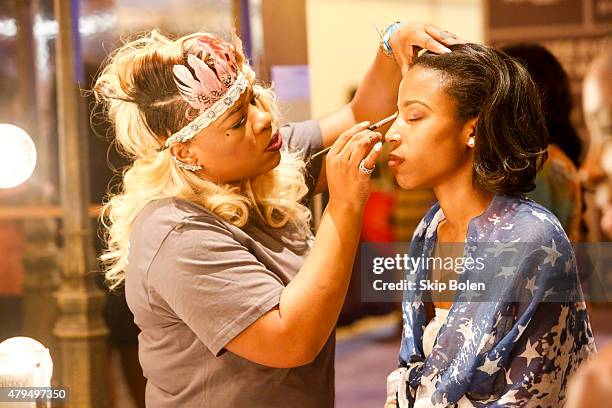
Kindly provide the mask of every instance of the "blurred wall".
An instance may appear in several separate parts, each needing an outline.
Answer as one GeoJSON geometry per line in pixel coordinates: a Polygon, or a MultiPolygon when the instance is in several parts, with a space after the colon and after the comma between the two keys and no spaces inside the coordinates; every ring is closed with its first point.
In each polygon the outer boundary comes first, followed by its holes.
{"type": "Polygon", "coordinates": [[[551,0],[543,2],[504,0],[484,0],[484,35],[487,43],[496,46],[525,42],[536,42],[547,48],[559,60],[569,77],[574,99],[574,109],[572,113],[572,119],[584,141],[588,143],[588,137],[582,116],[582,80],[589,64],[599,52],[604,38],[612,33],[612,0],[551,0]]]}
{"type": "Polygon", "coordinates": [[[357,85],[371,62],[378,47],[379,38],[371,23],[382,29],[395,20],[410,21],[427,21],[452,32],[470,41],[479,42],[483,41],[482,5],[480,0],[306,0],[308,44],[308,56],[311,78],[311,112],[313,117],[319,117],[337,109],[347,102],[351,88],[357,85]]]}
{"type": "Polygon", "coordinates": [[[308,68],[306,10],[306,0],[261,0],[261,17],[263,28],[263,53],[259,73],[261,79],[270,80],[274,83],[275,89],[283,119],[289,121],[302,121],[311,118],[310,105],[310,90],[308,84],[308,68]]]}

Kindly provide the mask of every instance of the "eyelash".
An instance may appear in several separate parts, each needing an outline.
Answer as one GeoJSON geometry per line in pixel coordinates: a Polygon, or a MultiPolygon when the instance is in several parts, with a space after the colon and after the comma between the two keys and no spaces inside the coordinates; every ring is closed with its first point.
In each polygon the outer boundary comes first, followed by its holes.
{"type": "Polygon", "coordinates": [[[233,129],[237,129],[242,127],[246,122],[246,117],[244,116],[242,116],[240,121],[231,127],[233,129]]]}
{"type": "Polygon", "coordinates": [[[419,113],[414,112],[410,112],[407,116],[406,122],[413,122],[421,120],[423,117],[423,115],[419,113]]]}
{"type": "MultiPolygon", "coordinates": [[[[233,129],[238,129],[242,127],[246,122],[246,117],[244,116],[242,116],[240,121],[231,127],[233,129]]],[[[250,103],[251,105],[256,106],[257,104],[258,95],[255,94],[251,100],[250,103]]]]}

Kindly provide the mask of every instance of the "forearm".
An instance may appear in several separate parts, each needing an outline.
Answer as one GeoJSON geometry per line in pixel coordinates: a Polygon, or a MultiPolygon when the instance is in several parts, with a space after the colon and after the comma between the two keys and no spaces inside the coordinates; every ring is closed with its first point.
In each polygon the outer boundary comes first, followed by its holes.
{"type": "MultiPolygon", "coordinates": [[[[359,122],[366,121],[373,123],[390,115],[397,110],[397,98],[399,86],[402,77],[401,70],[395,61],[378,50],[375,58],[362,80],[352,101],[338,110],[319,119],[323,137],[324,148],[331,146],[343,131],[359,122]]],[[[384,133],[387,127],[383,127],[379,130],[384,133]]]]}
{"type": "MultiPolygon", "coordinates": [[[[427,49],[436,53],[451,52],[445,45],[461,43],[465,41],[448,32],[426,23],[413,22],[404,24],[394,30],[389,39],[389,45],[393,52],[393,58],[385,55],[379,46],[374,60],[360,83],[354,98],[351,102],[335,112],[319,119],[323,134],[324,146],[331,146],[343,130],[358,122],[365,121],[377,121],[391,115],[397,110],[396,106],[399,86],[402,78],[402,66],[405,72],[413,61],[415,49],[427,49]]],[[[383,133],[388,129],[389,125],[380,129],[383,133]]]]}
{"type": "MultiPolygon", "coordinates": [[[[324,148],[332,145],[343,131],[359,122],[366,121],[373,123],[390,115],[397,110],[397,95],[402,76],[400,68],[395,61],[378,50],[376,57],[363,79],[352,101],[336,112],[319,119],[323,138],[324,148]]],[[[327,190],[327,184],[325,167],[323,167],[316,184],[315,193],[319,193],[327,190]]],[[[390,125],[385,125],[377,130],[383,134],[387,131],[390,125]]]]}
{"type": "Polygon", "coordinates": [[[321,350],[335,326],[346,295],[361,231],[363,209],[344,206],[335,206],[331,202],[322,218],[311,253],[295,278],[282,293],[279,308],[279,312],[288,341],[314,356],[321,350]]]}
{"type": "Polygon", "coordinates": [[[353,99],[349,105],[357,122],[365,120],[376,121],[388,116],[397,110],[397,101],[399,85],[402,78],[401,70],[398,64],[392,58],[387,56],[379,49],[373,62],[369,68],[361,82],[353,99]]]}
{"type": "Polygon", "coordinates": [[[359,124],[345,131],[325,158],[330,180],[330,200],[309,254],[296,276],[282,289],[278,305],[261,316],[226,345],[228,350],[254,362],[274,367],[294,367],[308,364],[318,355],[333,331],[347,291],[361,231],[364,205],[370,191],[370,178],[358,168],[362,160],[369,169],[380,155],[380,135],[366,129],[367,124],[359,124]]]}

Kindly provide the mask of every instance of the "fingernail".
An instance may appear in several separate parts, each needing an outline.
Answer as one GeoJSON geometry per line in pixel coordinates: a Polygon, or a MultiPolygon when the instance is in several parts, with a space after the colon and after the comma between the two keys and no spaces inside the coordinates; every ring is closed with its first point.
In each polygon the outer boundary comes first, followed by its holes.
{"type": "Polygon", "coordinates": [[[364,127],[369,126],[370,122],[368,121],[363,121],[365,122],[361,122],[360,125],[362,127],[364,127]]]}
{"type": "Polygon", "coordinates": [[[450,53],[452,52],[449,48],[445,47],[443,47],[443,51],[446,53],[450,53]]]}
{"type": "Polygon", "coordinates": [[[379,142],[374,145],[374,151],[379,152],[382,148],[383,145],[382,142],[379,142]]]}

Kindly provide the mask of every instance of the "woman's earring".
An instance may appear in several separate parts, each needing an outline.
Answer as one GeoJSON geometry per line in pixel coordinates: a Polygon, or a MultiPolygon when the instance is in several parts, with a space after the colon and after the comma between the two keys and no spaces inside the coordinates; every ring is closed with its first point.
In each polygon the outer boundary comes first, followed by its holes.
{"type": "Polygon", "coordinates": [[[474,147],[475,143],[475,139],[473,136],[469,138],[467,144],[470,147],[474,147]]]}
{"type": "Polygon", "coordinates": [[[185,163],[179,160],[174,156],[172,156],[173,160],[174,160],[178,167],[189,171],[197,171],[203,169],[203,167],[198,165],[193,165],[185,163]]]}

